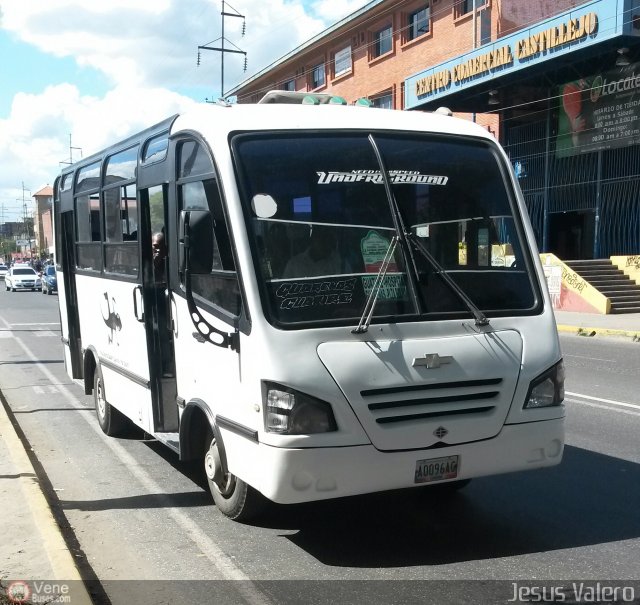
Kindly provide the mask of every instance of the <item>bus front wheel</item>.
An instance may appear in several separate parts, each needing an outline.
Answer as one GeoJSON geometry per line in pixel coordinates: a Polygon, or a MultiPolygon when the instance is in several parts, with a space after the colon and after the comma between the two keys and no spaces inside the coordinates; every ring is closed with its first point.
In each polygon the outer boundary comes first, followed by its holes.
{"type": "Polygon", "coordinates": [[[259,492],[231,473],[224,473],[221,466],[219,450],[213,435],[209,435],[206,441],[204,460],[204,468],[209,488],[217,508],[226,516],[233,520],[240,521],[245,521],[255,517],[263,510],[266,500],[259,492]]]}
{"type": "Polygon", "coordinates": [[[103,380],[100,372],[97,368],[94,373],[94,386],[93,390],[96,413],[100,427],[105,434],[109,436],[115,436],[122,433],[126,425],[126,418],[117,410],[106,401],[103,380]]]}

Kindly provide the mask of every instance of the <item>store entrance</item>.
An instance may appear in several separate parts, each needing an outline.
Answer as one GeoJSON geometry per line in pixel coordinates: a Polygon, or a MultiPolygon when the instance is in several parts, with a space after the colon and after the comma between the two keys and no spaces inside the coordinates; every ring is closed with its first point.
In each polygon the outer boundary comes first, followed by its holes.
{"type": "Polygon", "coordinates": [[[549,250],[562,260],[577,260],[590,259],[594,258],[595,213],[594,209],[584,211],[578,211],[555,213],[549,214],[549,232],[548,236],[549,250]]]}

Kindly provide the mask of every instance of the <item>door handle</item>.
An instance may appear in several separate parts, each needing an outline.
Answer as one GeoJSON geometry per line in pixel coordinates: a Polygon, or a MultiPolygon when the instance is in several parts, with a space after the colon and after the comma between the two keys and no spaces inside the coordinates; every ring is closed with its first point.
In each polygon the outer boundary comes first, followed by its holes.
{"type": "Polygon", "coordinates": [[[144,322],[144,306],[142,296],[142,288],[139,284],[133,288],[133,298],[134,316],[138,322],[144,322]],[[140,301],[140,308],[141,312],[139,314],[138,305],[138,298],[140,301]]]}

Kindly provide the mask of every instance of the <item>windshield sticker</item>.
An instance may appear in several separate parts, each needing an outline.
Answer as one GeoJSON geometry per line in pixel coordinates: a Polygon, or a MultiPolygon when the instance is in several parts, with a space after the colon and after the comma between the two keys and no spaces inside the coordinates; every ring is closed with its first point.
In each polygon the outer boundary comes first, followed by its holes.
{"type": "MultiPolygon", "coordinates": [[[[350,172],[317,172],[319,185],[335,183],[349,183],[360,182],[384,185],[384,180],[380,171],[372,170],[354,170],[350,172]]],[[[448,181],[448,176],[425,175],[417,171],[392,170],[388,172],[391,184],[407,184],[446,185],[448,181]]]]}
{"type": "Polygon", "coordinates": [[[348,279],[337,279],[317,281],[291,282],[281,283],[274,294],[279,300],[281,309],[288,310],[318,306],[327,306],[351,303],[356,282],[355,278],[348,279]]]}
{"type": "MultiPolygon", "coordinates": [[[[366,273],[378,273],[390,246],[390,241],[375,231],[369,231],[365,237],[361,241],[360,246],[366,273]]],[[[393,273],[397,271],[397,264],[392,260],[389,264],[387,270],[393,273]]]]}
{"type": "MultiPolygon", "coordinates": [[[[407,290],[403,273],[398,275],[385,275],[382,281],[377,297],[378,300],[402,300],[406,298],[407,290]]],[[[375,282],[377,276],[370,276],[362,277],[363,288],[366,296],[369,296],[375,282]]]]}
{"type": "Polygon", "coordinates": [[[260,218],[272,218],[276,213],[278,208],[276,202],[272,196],[265,194],[256,194],[251,201],[252,209],[256,216],[260,218]]]}

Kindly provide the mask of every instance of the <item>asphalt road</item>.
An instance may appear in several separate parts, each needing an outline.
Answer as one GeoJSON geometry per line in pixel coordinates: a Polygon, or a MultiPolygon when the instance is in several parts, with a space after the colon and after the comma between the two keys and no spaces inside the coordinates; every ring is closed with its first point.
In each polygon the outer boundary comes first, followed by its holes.
{"type": "MultiPolygon", "coordinates": [[[[457,496],[444,500],[428,490],[411,490],[297,506],[273,507],[259,523],[244,525],[227,520],[213,505],[197,467],[179,463],[175,455],[139,431],[124,439],[108,438],[100,431],[93,410],[93,399],[65,375],[56,297],[32,293],[8,293],[0,289],[0,387],[48,478],[48,490],[79,563],[99,602],[328,603],[338,602],[395,603],[504,603],[515,594],[531,602],[529,590],[543,584],[548,591],[565,590],[573,581],[598,580],[620,588],[640,579],[640,449],[637,442],[640,431],[640,343],[610,338],[561,337],[566,364],[567,442],[563,463],[556,468],[475,480],[457,496]]],[[[640,598],[640,583],[636,582],[634,598],[640,598]]]]}

